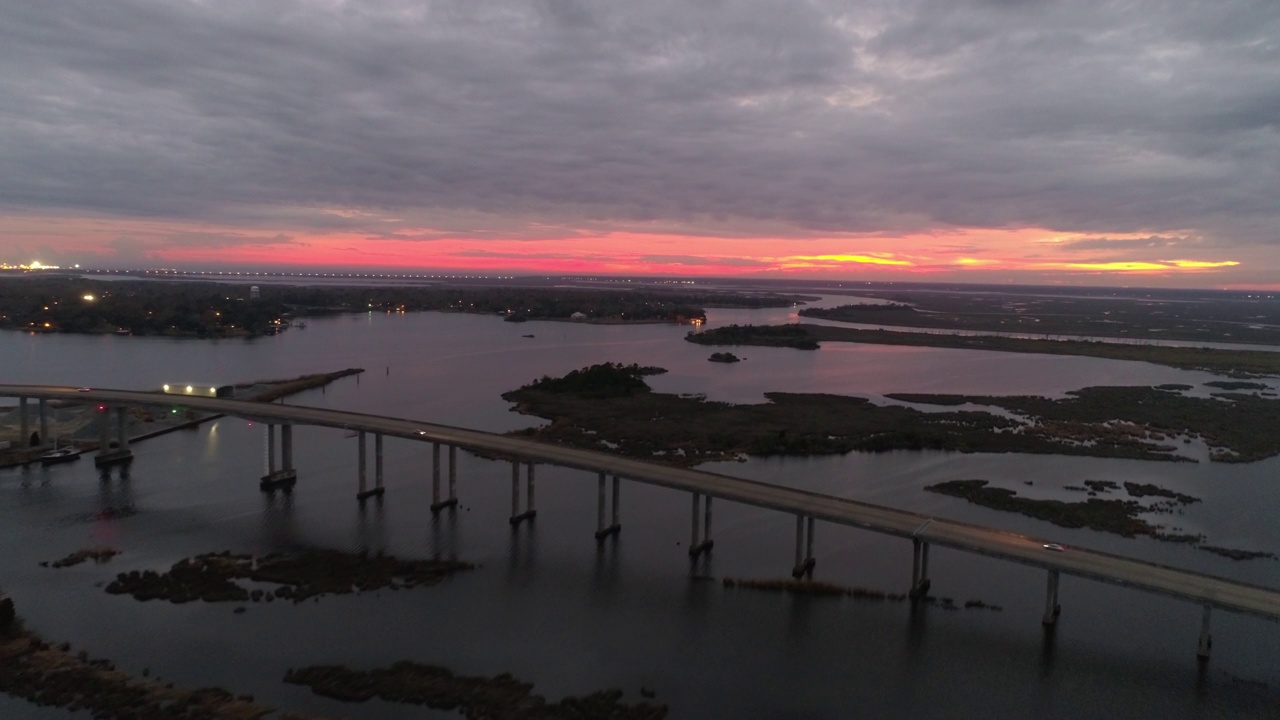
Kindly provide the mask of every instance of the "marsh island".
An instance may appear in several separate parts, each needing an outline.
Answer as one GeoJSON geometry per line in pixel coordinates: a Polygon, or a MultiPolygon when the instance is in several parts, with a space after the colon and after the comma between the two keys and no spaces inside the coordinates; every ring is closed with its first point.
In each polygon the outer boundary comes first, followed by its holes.
{"type": "Polygon", "coordinates": [[[1212,460],[1241,462],[1280,455],[1280,401],[1249,393],[1209,399],[1151,387],[1095,387],[1082,389],[1057,400],[1031,396],[892,395],[904,403],[964,406],[976,409],[928,412],[901,405],[877,406],[865,398],[826,394],[768,392],[764,404],[732,404],[695,397],[653,392],[643,378],[662,369],[604,363],[572,372],[561,378],[543,378],[503,395],[518,411],[551,420],[548,426],[518,431],[522,435],[551,442],[619,453],[635,458],[688,466],[708,461],[731,460],[744,455],[811,455],[911,449],[930,449],[975,452],[1048,453],[1155,460],[1192,460],[1179,449],[1194,438],[1208,446],[1212,460]]]}

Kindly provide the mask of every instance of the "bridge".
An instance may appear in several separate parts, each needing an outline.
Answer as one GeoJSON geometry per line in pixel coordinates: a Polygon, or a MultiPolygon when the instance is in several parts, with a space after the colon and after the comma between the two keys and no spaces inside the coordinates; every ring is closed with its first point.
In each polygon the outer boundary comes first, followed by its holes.
{"type": "Polygon", "coordinates": [[[914,551],[910,596],[921,598],[929,589],[928,548],[935,545],[1045,569],[1048,575],[1043,624],[1053,626],[1059,613],[1058,584],[1061,573],[1190,601],[1204,607],[1197,654],[1203,660],[1209,658],[1211,610],[1218,609],[1280,621],[1280,591],[1112,554],[1076,548],[1054,552],[1043,539],[822,494],[698,470],[664,466],[593,451],[551,445],[520,438],[414,420],[302,406],[251,402],[224,398],[54,386],[0,385],[0,397],[18,397],[23,439],[31,423],[28,399],[37,399],[41,438],[47,436],[47,400],[101,405],[99,466],[126,461],[132,456],[124,429],[128,406],[181,406],[194,410],[238,417],[267,424],[269,468],[259,483],[264,490],[293,486],[297,479],[292,460],[292,429],[294,425],[329,427],[359,433],[358,499],[383,494],[382,448],[385,436],[432,444],[433,513],[456,504],[456,452],[458,448],[510,461],[512,470],[511,524],[516,525],[535,516],[535,466],[541,464],[589,471],[598,474],[597,539],[620,531],[620,480],[639,482],[690,493],[692,507],[690,555],[695,557],[712,549],[712,499],[746,504],[795,516],[795,578],[811,575],[814,565],[814,531],[816,521],[878,532],[911,540],[914,551]],[[368,486],[366,435],[375,435],[374,486],[368,486]],[[442,497],[442,448],[449,450],[447,496],[442,497]],[[612,511],[606,518],[606,485],[612,479],[612,511]],[[276,426],[280,428],[280,467],[276,466],[276,426]],[[113,414],[117,438],[114,448],[109,440],[113,414]],[[524,470],[525,498],[521,503],[521,466],[524,470]]]}

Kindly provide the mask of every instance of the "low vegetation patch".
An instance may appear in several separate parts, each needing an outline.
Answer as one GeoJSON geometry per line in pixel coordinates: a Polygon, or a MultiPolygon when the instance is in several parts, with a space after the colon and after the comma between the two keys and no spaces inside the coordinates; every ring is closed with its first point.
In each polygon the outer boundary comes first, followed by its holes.
{"type": "Polygon", "coordinates": [[[258,558],[226,552],[206,554],[178,561],[167,572],[135,571],[120,574],[105,588],[108,593],[130,595],[141,601],[157,599],[178,603],[195,601],[216,602],[271,601],[278,598],[298,602],[324,594],[344,594],[388,588],[395,590],[435,584],[454,573],[474,567],[466,563],[451,561],[402,560],[387,556],[342,553],[330,550],[310,550],[292,554],[273,554],[258,558]],[[275,585],[273,589],[248,589],[245,581],[275,585]]]}
{"type": "Polygon", "coordinates": [[[1200,545],[1199,549],[1219,555],[1233,560],[1268,559],[1277,559],[1275,553],[1264,551],[1255,551],[1236,549],[1210,545],[1200,545]]]}
{"type": "Polygon", "coordinates": [[[1135,498],[1154,497],[1167,498],[1181,504],[1190,504],[1200,502],[1200,498],[1177,492],[1151,484],[1143,484],[1125,481],[1123,486],[1130,496],[1135,498]]]}
{"type": "MultiPolygon", "coordinates": [[[[1086,528],[1130,537],[1145,535],[1160,540],[1195,544],[1199,549],[1235,560],[1276,558],[1272,552],[1243,550],[1204,544],[1204,535],[1169,532],[1167,528],[1142,520],[1139,515],[1174,512],[1178,506],[1201,502],[1200,498],[1176,492],[1151,484],[1124,482],[1123,486],[1129,496],[1139,498],[1154,497],[1168,500],[1145,506],[1133,500],[1090,499],[1084,502],[1067,502],[1055,500],[1040,500],[1018,497],[1015,491],[991,486],[986,480],[955,480],[928,486],[924,490],[961,498],[988,508],[1017,513],[1069,528],[1086,528]]],[[[1067,485],[1064,489],[1087,492],[1092,496],[1118,490],[1121,486],[1113,481],[1084,480],[1084,487],[1067,485]]]]}
{"type": "Polygon", "coordinates": [[[1148,387],[1090,387],[1068,393],[1068,398],[1052,399],[1036,396],[978,396],[898,393],[889,395],[892,399],[914,403],[948,406],[967,403],[998,407],[1031,419],[1033,423],[1019,431],[1025,434],[1044,435],[1098,447],[1110,444],[1133,447],[1134,441],[1144,445],[1144,454],[1171,454],[1176,446],[1172,442],[1177,436],[1198,437],[1209,447],[1211,460],[1227,462],[1247,462],[1260,460],[1280,454],[1280,401],[1249,394],[1234,394],[1229,397],[1209,398],[1188,397],[1148,387]]]}
{"type": "Polygon", "coordinates": [[[961,498],[984,507],[1021,514],[1068,528],[1086,528],[1131,537],[1144,534],[1158,539],[1180,542],[1199,542],[1203,536],[1165,532],[1164,528],[1147,522],[1137,516],[1151,511],[1138,502],[1130,500],[1107,500],[1092,498],[1082,502],[1020,498],[1015,491],[992,486],[984,479],[949,481],[925,487],[927,491],[961,498]]]}
{"type": "Polygon", "coordinates": [[[433,709],[455,711],[469,719],[508,718],[522,720],[658,720],[666,716],[668,707],[644,702],[629,705],[621,702],[622,690],[607,690],[580,697],[568,697],[553,703],[532,692],[533,686],[508,674],[486,677],[456,675],[446,668],[404,661],[388,667],[366,671],[352,670],[342,666],[322,665],[288,670],[284,682],[308,686],[316,694],[346,702],[362,702],[376,698],[389,702],[423,705],[433,709]]]}
{"type": "Polygon", "coordinates": [[[105,563],[121,552],[111,548],[92,548],[79,550],[53,562],[45,562],[39,563],[43,566],[55,568],[64,568],[74,566],[91,560],[98,564],[105,563]]]}
{"type": "Polygon", "coordinates": [[[1231,391],[1242,390],[1266,390],[1269,388],[1266,384],[1246,381],[1211,381],[1203,383],[1207,386],[1231,391]]]}
{"type": "MultiPolygon", "coordinates": [[[[849,597],[857,599],[894,602],[903,602],[909,599],[908,594],[889,592],[865,587],[847,586],[826,582],[788,578],[776,579],[758,579],[724,578],[723,585],[728,588],[741,588],[769,592],[776,592],[800,596],[827,597],[849,597]]],[[[928,595],[920,599],[926,603],[937,604],[944,609],[960,609],[953,598],[928,595]]],[[[963,603],[963,609],[987,609],[1000,612],[1003,607],[974,599],[963,603]]]]}
{"type": "MultiPolygon", "coordinates": [[[[251,696],[237,696],[222,688],[185,689],[154,680],[134,678],[105,660],[91,659],[84,651],[73,655],[69,644],[53,646],[14,622],[0,633],[0,691],[40,706],[64,708],[70,711],[86,711],[94,717],[142,720],[257,720],[275,712],[275,708],[256,703],[251,696]]],[[[309,716],[286,713],[276,716],[282,720],[308,720],[309,716]]]]}
{"type": "Polygon", "coordinates": [[[826,582],[786,578],[780,579],[759,579],[725,578],[722,586],[729,588],[739,588],[775,592],[781,592],[794,595],[840,597],[897,602],[905,601],[908,596],[904,593],[893,593],[870,588],[845,586],[826,582]]]}

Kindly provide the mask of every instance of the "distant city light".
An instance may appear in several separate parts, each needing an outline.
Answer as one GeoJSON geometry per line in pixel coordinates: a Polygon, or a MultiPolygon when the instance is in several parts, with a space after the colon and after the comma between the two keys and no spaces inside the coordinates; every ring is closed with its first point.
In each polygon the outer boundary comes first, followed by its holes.
{"type": "Polygon", "coordinates": [[[48,265],[34,259],[30,264],[20,264],[0,263],[0,270],[15,270],[28,271],[51,270],[57,270],[62,268],[56,265],[48,265]]]}
{"type": "Polygon", "coordinates": [[[92,302],[96,300],[96,297],[92,294],[86,294],[82,296],[82,299],[88,302],[92,302]]]}

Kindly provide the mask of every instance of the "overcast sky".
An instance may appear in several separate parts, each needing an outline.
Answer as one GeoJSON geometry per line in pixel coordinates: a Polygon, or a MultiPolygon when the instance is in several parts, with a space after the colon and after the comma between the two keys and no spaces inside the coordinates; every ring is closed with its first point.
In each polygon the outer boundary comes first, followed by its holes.
{"type": "Polygon", "coordinates": [[[1249,286],[1280,285],[1280,2],[978,0],[823,2],[665,2],[316,0],[0,0],[0,263],[32,260],[105,266],[231,267],[286,264],[521,271],[812,274],[829,277],[1249,286]]]}

